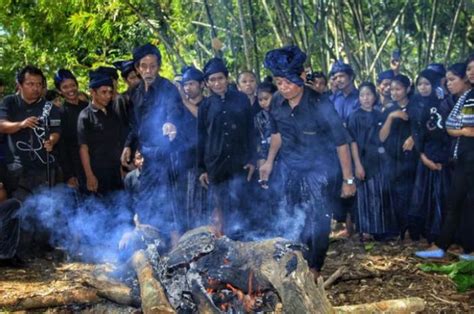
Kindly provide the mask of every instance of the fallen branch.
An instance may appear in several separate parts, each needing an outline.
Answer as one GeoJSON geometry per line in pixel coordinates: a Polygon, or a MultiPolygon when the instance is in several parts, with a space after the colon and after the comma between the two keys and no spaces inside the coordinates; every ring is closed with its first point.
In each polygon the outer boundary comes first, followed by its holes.
{"type": "Polygon", "coordinates": [[[48,294],[42,295],[39,294],[13,300],[6,300],[2,298],[0,302],[0,309],[10,311],[24,311],[54,307],[64,306],[70,304],[95,304],[104,301],[97,294],[94,289],[84,288],[78,288],[78,289],[62,291],[55,291],[48,294]]]}
{"type": "Polygon", "coordinates": [[[442,302],[445,303],[452,305],[456,305],[459,303],[455,301],[451,301],[443,299],[439,297],[432,293],[430,295],[437,300],[442,302]]]}
{"type": "Polygon", "coordinates": [[[344,274],[347,270],[348,269],[344,266],[341,266],[325,281],[323,285],[324,289],[326,289],[328,288],[344,274]]]}
{"type": "Polygon", "coordinates": [[[357,305],[351,305],[334,307],[335,313],[379,313],[383,312],[410,313],[423,311],[425,308],[425,301],[420,298],[415,297],[413,298],[400,299],[390,300],[386,300],[373,303],[369,303],[357,305]]]}
{"type": "Polygon", "coordinates": [[[164,290],[161,284],[153,275],[153,270],[143,250],[139,250],[132,256],[132,265],[137,275],[140,286],[140,292],[142,303],[142,310],[144,314],[157,313],[176,313],[170,304],[167,298],[164,290]]]}

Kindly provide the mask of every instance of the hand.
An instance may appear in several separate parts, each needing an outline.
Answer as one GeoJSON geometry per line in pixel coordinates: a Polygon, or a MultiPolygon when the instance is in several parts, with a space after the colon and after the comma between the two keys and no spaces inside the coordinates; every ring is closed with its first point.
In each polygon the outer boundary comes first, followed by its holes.
{"type": "Polygon", "coordinates": [[[168,122],[164,124],[162,129],[163,133],[164,136],[168,136],[169,140],[172,141],[176,138],[177,131],[176,128],[177,127],[173,124],[168,122]]]}
{"type": "Polygon", "coordinates": [[[49,153],[53,151],[53,146],[54,146],[51,140],[47,140],[43,142],[44,147],[47,152],[49,153]]]}
{"type": "Polygon", "coordinates": [[[20,123],[20,127],[21,129],[30,128],[34,128],[38,126],[38,118],[36,117],[28,117],[20,123]]]}
{"type": "Polygon", "coordinates": [[[251,179],[255,170],[255,166],[252,164],[249,163],[247,164],[243,167],[244,170],[248,170],[247,181],[249,182],[251,179]]]}
{"type": "Polygon", "coordinates": [[[67,182],[66,181],[68,187],[73,188],[77,188],[79,187],[79,183],[77,177],[72,177],[68,179],[67,182]]]}
{"type": "Polygon", "coordinates": [[[414,141],[412,137],[413,136],[411,136],[407,138],[404,143],[402,147],[403,149],[403,151],[412,151],[412,150],[414,146],[414,141]]]}
{"type": "Polygon", "coordinates": [[[354,184],[350,184],[350,185],[344,182],[343,182],[341,190],[341,198],[349,198],[354,196],[356,192],[356,185],[354,184]]]}
{"type": "Polygon", "coordinates": [[[199,180],[201,184],[204,188],[208,189],[209,184],[209,180],[207,172],[200,174],[199,180]]]}
{"type": "Polygon", "coordinates": [[[271,162],[266,161],[260,168],[259,171],[259,176],[260,180],[267,181],[269,180],[269,177],[272,171],[273,165],[273,163],[271,162]]]}
{"type": "Polygon", "coordinates": [[[409,119],[408,114],[404,111],[400,110],[396,110],[389,114],[389,115],[392,119],[397,118],[401,119],[405,121],[407,121],[409,119]]]}
{"type": "Polygon", "coordinates": [[[356,178],[360,180],[365,180],[365,170],[361,164],[358,168],[356,165],[355,170],[356,178]]]}
{"type": "Polygon", "coordinates": [[[462,135],[468,137],[474,137],[474,127],[464,127],[460,130],[462,130],[462,135]]]}
{"type": "Polygon", "coordinates": [[[87,176],[87,190],[91,192],[97,192],[98,188],[98,181],[94,174],[87,176]]]}
{"type": "Polygon", "coordinates": [[[267,189],[268,189],[268,185],[267,183],[269,179],[269,177],[272,171],[273,165],[273,163],[268,161],[266,161],[259,169],[259,183],[260,183],[262,188],[267,189]]]}
{"type": "Polygon", "coordinates": [[[396,73],[394,74],[398,74],[400,70],[400,67],[401,63],[399,59],[391,59],[390,66],[390,68],[396,73]]]}
{"type": "Polygon", "coordinates": [[[122,166],[127,167],[129,167],[129,165],[131,157],[131,148],[129,147],[124,147],[120,158],[122,166]]]}
{"type": "Polygon", "coordinates": [[[433,171],[438,171],[442,170],[442,164],[438,163],[436,163],[431,160],[423,153],[420,156],[420,158],[423,164],[428,168],[433,171]]]}
{"type": "Polygon", "coordinates": [[[135,236],[135,234],[133,231],[129,231],[129,232],[124,233],[118,244],[119,250],[123,250],[127,248],[135,236]]]}

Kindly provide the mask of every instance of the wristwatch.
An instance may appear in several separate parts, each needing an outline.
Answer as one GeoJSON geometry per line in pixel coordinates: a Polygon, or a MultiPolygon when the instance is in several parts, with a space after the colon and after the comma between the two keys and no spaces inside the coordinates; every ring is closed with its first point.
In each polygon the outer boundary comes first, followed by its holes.
{"type": "Polygon", "coordinates": [[[343,182],[349,185],[351,185],[355,184],[355,178],[353,177],[347,179],[343,179],[343,182]]]}

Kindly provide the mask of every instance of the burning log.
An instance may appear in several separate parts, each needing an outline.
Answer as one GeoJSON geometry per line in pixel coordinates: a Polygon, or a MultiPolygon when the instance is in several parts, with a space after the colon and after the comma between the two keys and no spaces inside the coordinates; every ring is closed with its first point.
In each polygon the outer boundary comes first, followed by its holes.
{"type": "Polygon", "coordinates": [[[248,312],[322,313],[332,312],[332,307],[326,297],[324,290],[317,287],[301,252],[303,248],[299,245],[280,238],[256,242],[243,242],[233,241],[225,237],[217,238],[210,228],[202,227],[186,233],[180,240],[175,248],[164,258],[162,268],[166,271],[160,277],[169,297],[170,303],[176,308],[192,310],[193,304],[183,304],[182,299],[183,294],[188,293],[191,285],[194,303],[200,312],[214,313],[217,309],[221,311],[248,312]],[[202,285],[201,289],[196,289],[189,280],[189,276],[193,276],[197,284],[202,285]],[[206,291],[207,297],[203,296],[202,291],[206,291]]]}
{"type": "Polygon", "coordinates": [[[153,275],[153,270],[143,250],[140,250],[135,253],[132,258],[132,263],[133,267],[136,272],[140,286],[140,292],[142,303],[142,309],[145,314],[154,313],[176,313],[175,311],[169,303],[164,290],[160,283],[153,275]]]}
{"type": "Polygon", "coordinates": [[[32,295],[25,298],[10,300],[1,299],[0,303],[0,307],[2,310],[13,311],[25,311],[46,308],[64,306],[70,304],[94,304],[103,301],[97,294],[94,289],[84,288],[79,288],[79,289],[60,291],[56,291],[46,294],[42,294],[32,295]]]}
{"type": "Polygon", "coordinates": [[[379,302],[356,305],[350,305],[344,306],[334,307],[335,313],[380,313],[384,312],[395,313],[409,313],[420,312],[425,309],[425,303],[423,299],[415,297],[411,298],[380,301],[379,302]]]}

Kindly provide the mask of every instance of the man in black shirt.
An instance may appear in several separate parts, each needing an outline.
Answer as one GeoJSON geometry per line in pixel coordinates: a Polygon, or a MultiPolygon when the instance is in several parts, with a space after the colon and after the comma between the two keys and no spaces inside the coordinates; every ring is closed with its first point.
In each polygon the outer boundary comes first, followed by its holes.
{"type": "Polygon", "coordinates": [[[112,101],[113,93],[113,82],[109,77],[102,74],[98,71],[93,71],[89,72],[90,80],[89,86],[92,99],[91,103],[79,114],[77,126],[78,142],[80,149],[80,157],[86,179],[86,187],[87,191],[103,195],[111,191],[117,190],[122,187],[122,183],[120,171],[121,137],[120,122],[118,117],[111,108],[107,108],[112,101]]]}
{"type": "Polygon", "coordinates": [[[14,196],[20,200],[24,200],[34,189],[47,182],[51,184],[54,177],[54,171],[50,172],[50,179],[47,175],[47,166],[54,170],[56,159],[51,153],[60,136],[60,114],[58,108],[47,102],[41,97],[45,80],[42,70],[32,66],[27,66],[18,73],[17,78],[19,93],[5,97],[0,105],[0,132],[9,135],[9,142],[13,160],[9,161],[9,171],[14,171],[19,180],[14,196]],[[44,138],[48,135],[44,124],[49,121],[49,138],[44,138]]]}
{"type": "Polygon", "coordinates": [[[170,233],[174,238],[180,230],[181,217],[176,200],[176,185],[177,175],[175,167],[175,161],[172,154],[178,150],[180,141],[175,140],[182,132],[178,130],[178,125],[182,120],[182,114],[183,106],[180,94],[174,84],[159,75],[161,64],[161,54],[157,47],[149,43],[134,49],[133,56],[135,67],[143,80],[131,91],[130,98],[130,105],[132,109],[131,130],[126,140],[121,159],[123,166],[127,166],[131,159],[132,148],[138,148],[146,161],[143,166],[140,177],[142,190],[139,203],[136,207],[141,220],[159,227],[165,235],[170,233]]]}
{"type": "Polygon", "coordinates": [[[84,177],[82,170],[82,166],[79,154],[79,146],[77,140],[77,122],[80,112],[87,107],[88,102],[80,100],[78,83],[76,78],[71,71],[64,69],[60,69],[55,73],[54,80],[56,89],[60,92],[64,99],[61,110],[61,125],[62,135],[59,144],[60,163],[64,181],[69,187],[77,189],[80,186],[79,179],[84,177]]]}
{"type": "Polygon", "coordinates": [[[331,214],[329,207],[331,196],[328,190],[328,180],[334,172],[333,152],[336,147],[343,174],[343,182],[341,197],[349,197],[355,195],[355,186],[351,166],[351,161],[346,131],[332,104],[326,96],[322,96],[308,87],[304,87],[303,74],[304,70],[303,66],[306,56],[297,46],[289,46],[284,48],[273,50],[268,52],[265,59],[265,66],[271,70],[275,77],[278,92],[273,96],[271,113],[273,129],[269,153],[266,161],[260,168],[260,178],[263,182],[267,181],[272,170],[274,158],[278,152],[282,167],[285,187],[286,202],[291,215],[295,217],[302,211],[304,215],[303,228],[300,232],[300,240],[308,246],[309,251],[304,254],[316,279],[323,264],[329,242],[331,214]]]}
{"type": "Polygon", "coordinates": [[[247,206],[245,203],[246,189],[254,171],[255,157],[255,134],[251,107],[246,94],[228,89],[228,71],[222,60],[218,58],[212,58],[204,67],[205,80],[212,93],[199,107],[198,112],[198,165],[200,173],[199,179],[202,185],[206,187],[210,184],[210,201],[214,211],[218,230],[232,236],[242,232],[242,224],[247,206]]]}

